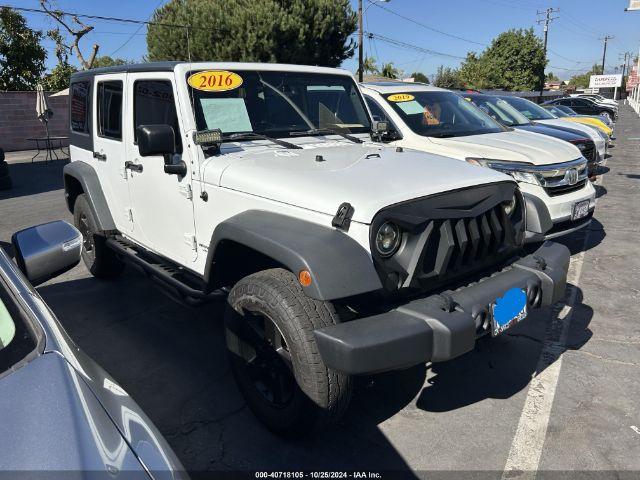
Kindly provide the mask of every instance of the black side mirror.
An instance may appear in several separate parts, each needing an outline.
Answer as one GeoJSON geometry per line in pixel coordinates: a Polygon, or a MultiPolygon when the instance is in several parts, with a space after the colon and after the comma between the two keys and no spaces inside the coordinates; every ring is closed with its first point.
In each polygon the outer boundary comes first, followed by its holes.
{"type": "Polygon", "coordinates": [[[139,154],[144,157],[158,155],[171,155],[176,152],[175,143],[175,133],[173,127],[168,125],[142,125],[136,128],[137,134],[139,154]]]}
{"type": "Polygon", "coordinates": [[[14,249],[16,262],[19,268],[34,286],[69,270],[79,263],[81,257],[82,243],[82,235],[75,227],[64,221],[56,221],[28,228],[15,233],[11,238],[14,249]]]}

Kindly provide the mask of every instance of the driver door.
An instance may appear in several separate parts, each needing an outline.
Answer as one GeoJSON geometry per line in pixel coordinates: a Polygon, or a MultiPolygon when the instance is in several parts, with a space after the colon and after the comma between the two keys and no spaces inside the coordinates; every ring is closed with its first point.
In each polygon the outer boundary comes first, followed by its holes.
{"type": "Polygon", "coordinates": [[[195,230],[191,183],[191,163],[188,152],[183,150],[182,142],[183,134],[182,124],[177,114],[180,110],[177,99],[174,76],[172,72],[152,72],[129,74],[127,81],[127,104],[128,120],[126,141],[128,166],[125,170],[127,177],[132,206],[131,212],[133,228],[130,235],[135,242],[173,261],[188,267],[195,261],[197,254],[195,239],[195,230]],[[175,153],[167,159],[174,163],[183,159],[187,166],[187,173],[183,176],[164,173],[165,157],[158,155],[144,157],[139,154],[136,128],[142,125],[168,125],[174,128],[175,136],[175,153]]]}

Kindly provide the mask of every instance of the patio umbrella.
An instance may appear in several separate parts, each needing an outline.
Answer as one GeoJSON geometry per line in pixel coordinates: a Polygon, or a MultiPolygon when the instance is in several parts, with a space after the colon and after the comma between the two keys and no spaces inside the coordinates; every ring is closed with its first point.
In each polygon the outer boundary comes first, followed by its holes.
{"type": "Polygon", "coordinates": [[[49,147],[49,136],[48,123],[49,119],[53,116],[53,112],[49,107],[42,85],[38,84],[36,88],[36,111],[38,119],[44,123],[46,132],[47,140],[47,147],[49,147]]]}

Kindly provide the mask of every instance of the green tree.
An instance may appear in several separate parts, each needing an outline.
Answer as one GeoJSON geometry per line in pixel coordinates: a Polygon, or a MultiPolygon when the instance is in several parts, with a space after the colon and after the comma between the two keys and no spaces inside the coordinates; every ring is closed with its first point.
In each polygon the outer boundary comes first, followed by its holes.
{"type": "Polygon", "coordinates": [[[171,0],[153,13],[152,22],[191,25],[187,41],[187,32],[185,28],[149,24],[147,36],[148,57],[151,61],[164,60],[185,60],[189,58],[187,45],[190,44],[190,56],[193,61],[216,60],[296,63],[335,67],[354,54],[355,44],[350,35],[356,30],[357,20],[348,0],[171,0]]]}
{"type": "Polygon", "coordinates": [[[589,86],[590,80],[591,75],[602,75],[602,67],[598,64],[594,64],[591,69],[587,72],[583,74],[573,76],[569,81],[569,85],[574,88],[586,88],[589,86]]]}
{"type": "Polygon", "coordinates": [[[58,63],[54,69],[49,74],[45,76],[43,83],[43,88],[48,91],[54,91],[56,92],[68,88],[70,84],[70,76],[79,70],[75,67],[65,62],[63,63],[58,63]]]}
{"type": "Polygon", "coordinates": [[[414,72],[409,76],[413,78],[415,82],[418,82],[428,84],[430,83],[428,77],[424,74],[420,72],[414,72]]]}
{"type": "Polygon", "coordinates": [[[556,76],[553,72],[548,72],[550,73],[547,73],[545,78],[547,82],[555,82],[560,81],[560,78],[556,76]]]}
{"type": "Polygon", "coordinates": [[[43,34],[39,31],[35,31],[29,28],[24,17],[12,8],[2,7],[0,11],[0,90],[16,90],[21,91],[34,89],[45,69],[46,50],[40,44],[43,34]]]}
{"type": "Polygon", "coordinates": [[[383,64],[381,70],[381,74],[384,78],[385,77],[393,79],[396,79],[400,77],[402,72],[397,68],[394,66],[393,62],[388,62],[390,63],[383,64]]]}
{"type": "Polygon", "coordinates": [[[472,52],[468,54],[460,69],[460,78],[467,86],[475,88],[495,88],[509,90],[541,90],[544,77],[544,69],[547,63],[542,40],[535,35],[533,29],[514,29],[504,32],[494,39],[489,47],[479,55],[472,52]]]}
{"type": "Polygon", "coordinates": [[[462,88],[463,86],[460,80],[458,70],[449,67],[439,66],[435,77],[433,83],[434,86],[442,88],[453,89],[462,88]]]}
{"type": "MultiPolygon", "coordinates": [[[[363,59],[363,74],[378,74],[380,73],[378,67],[374,58],[367,56],[363,59]]],[[[356,75],[359,73],[357,69],[356,71],[356,75]]]]}
{"type": "Polygon", "coordinates": [[[120,58],[113,58],[107,55],[101,56],[96,57],[93,63],[91,68],[97,68],[124,65],[131,62],[120,58]]]}

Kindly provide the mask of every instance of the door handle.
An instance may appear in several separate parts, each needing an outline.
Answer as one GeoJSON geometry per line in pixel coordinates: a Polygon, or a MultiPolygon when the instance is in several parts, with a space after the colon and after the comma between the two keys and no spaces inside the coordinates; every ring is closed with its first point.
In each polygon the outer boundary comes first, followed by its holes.
{"type": "Polygon", "coordinates": [[[143,165],[141,164],[137,164],[130,161],[126,161],[125,164],[125,169],[128,169],[132,171],[138,172],[142,172],[143,170],[143,165]]]}
{"type": "Polygon", "coordinates": [[[103,153],[97,152],[93,152],[93,156],[94,158],[99,160],[104,161],[107,159],[107,155],[103,153]]]}

